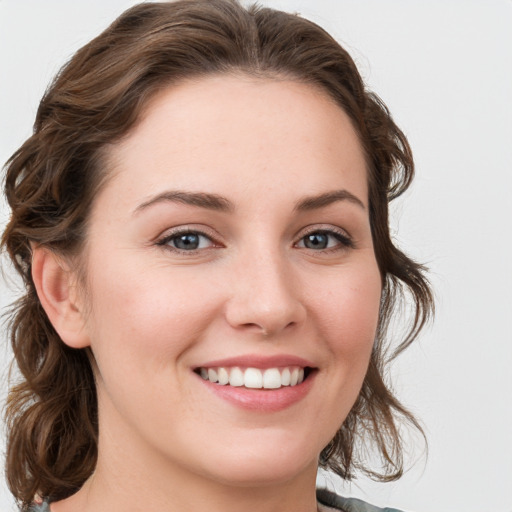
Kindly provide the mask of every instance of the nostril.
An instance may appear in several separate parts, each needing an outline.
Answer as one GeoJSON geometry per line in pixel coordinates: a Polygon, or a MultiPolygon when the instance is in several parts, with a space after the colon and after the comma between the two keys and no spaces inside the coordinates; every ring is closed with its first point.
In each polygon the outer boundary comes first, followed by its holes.
{"type": "Polygon", "coordinates": [[[246,323],[240,326],[246,329],[251,329],[255,331],[259,331],[260,334],[265,338],[271,336],[277,332],[295,327],[298,323],[294,321],[292,321],[282,327],[282,329],[280,325],[272,326],[268,326],[260,324],[254,322],[250,323],[246,323]]]}

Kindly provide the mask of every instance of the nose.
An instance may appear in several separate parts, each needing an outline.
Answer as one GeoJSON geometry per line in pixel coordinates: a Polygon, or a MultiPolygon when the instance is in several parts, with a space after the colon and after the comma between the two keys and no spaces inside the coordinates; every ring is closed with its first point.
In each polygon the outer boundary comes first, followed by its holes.
{"type": "Polygon", "coordinates": [[[225,314],[228,323],[236,330],[253,331],[264,336],[277,335],[303,323],[306,316],[306,309],[301,297],[300,290],[291,265],[281,254],[263,254],[259,253],[241,259],[236,272],[233,273],[233,278],[230,298],[227,302],[225,314]]]}

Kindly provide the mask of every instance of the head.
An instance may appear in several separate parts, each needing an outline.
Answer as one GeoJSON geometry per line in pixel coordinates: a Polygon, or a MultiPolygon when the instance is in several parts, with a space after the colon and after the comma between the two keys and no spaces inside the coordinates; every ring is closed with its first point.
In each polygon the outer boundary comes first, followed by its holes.
{"type": "Polygon", "coordinates": [[[33,254],[51,254],[75,279],[77,294],[86,304],[91,273],[88,249],[90,232],[102,193],[118,179],[114,162],[155,111],[170,91],[188,90],[205,86],[218,87],[218,79],[230,84],[247,82],[248,88],[264,84],[292,84],[301,94],[308,91],[344,114],[364,161],[365,203],[379,283],[378,313],[367,368],[355,402],[320,456],[320,465],[349,479],[357,469],[384,479],[397,478],[403,469],[397,417],[417,423],[392,394],[385,382],[386,327],[403,290],[411,294],[416,312],[409,333],[396,345],[395,355],[412,342],[432,311],[432,297],[421,267],[396,248],[391,239],[388,224],[388,203],[407,189],[413,176],[413,162],[408,143],[382,102],[365,87],[350,55],[321,28],[299,17],[259,7],[244,8],[231,0],[188,0],[169,3],[142,4],[127,11],[101,35],[80,50],[62,70],[41,101],[32,135],[7,164],[6,193],[13,215],[1,240],[26,285],[26,294],[19,302],[12,321],[12,346],[23,379],[12,389],[8,404],[9,441],[7,459],[9,483],[16,497],[27,503],[37,493],[57,499],[73,494],[91,474],[97,461],[98,418],[97,387],[98,371],[94,351],[87,345],[65,343],[39,299],[34,279],[33,254]],[[373,444],[381,456],[382,468],[367,467],[359,446],[373,444]]]}

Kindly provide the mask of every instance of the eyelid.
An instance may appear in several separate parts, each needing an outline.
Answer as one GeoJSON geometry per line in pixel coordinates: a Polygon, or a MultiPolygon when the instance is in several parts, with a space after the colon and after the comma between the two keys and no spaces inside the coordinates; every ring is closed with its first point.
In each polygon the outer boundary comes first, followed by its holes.
{"type": "Polygon", "coordinates": [[[208,229],[203,226],[185,225],[181,225],[167,230],[162,234],[158,236],[154,243],[158,246],[180,253],[193,253],[206,250],[217,247],[223,247],[223,244],[219,242],[218,237],[208,229]],[[198,235],[209,239],[212,245],[210,247],[199,249],[183,250],[167,245],[170,240],[181,235],[189,233],[198,235]]]}
{"type": "MultiPolygon", "coordinates": [[[[294,245],[296,245],[300,242],[307,236],[316,233],[324,234],[332,236],[340,242],[341,248],[354,248],[355,244],[351,235],[345,230],[336,226],[321,224],[319,225],[312,225],[305,228],[299,233],[297,241],[294,245]]],[[[318,252],[335,251],[340,249],[340,247],[331,247],[333,248],[319,249],[318,252]]]]}
{"type": "MultiPolygon", "coordinates": [[[[154,244],[174,252],[190,254],[208,250],[214,248],[219,248],[226,247],[219,240],[218,235],[211,230],[204,226],[190,225],[182,225],[168,229],[156,238],[154,244]],[[196,249],[184,250],[179,249],[167,244],[174,238],[187,233],[197,234],[206,238],[213,244],[209,247],[196,249]]],[[[354,248],[355,244],[350,234],[345,230],[336,226],[321,224],[307,226],[300,231],[296,238],[295,247],[307,236],[315,233],[319,233],[331,236],[338,240],[339,244],[333,247],[315,250],[315,252],[322,252],[337,251],[349,248],[354,248]]]]}

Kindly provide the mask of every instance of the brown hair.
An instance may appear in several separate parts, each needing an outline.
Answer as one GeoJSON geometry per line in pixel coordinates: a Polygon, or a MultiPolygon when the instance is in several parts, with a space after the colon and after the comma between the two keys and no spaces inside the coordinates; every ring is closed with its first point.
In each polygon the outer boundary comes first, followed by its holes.
{"type": "Polygon", "coordinates": [[[150,97],[158,90],[186,78],[231,72],[268,77],[285,77],[322,88],[348,114],[358,134],[367,157],[371,227],[376,255],[383,281],[380,320],[371,361],[359,398],[331,443],[323,450],[320,465],[350,479],[358,469],[380,479],[397,479],[403,470],[402,445],[396,417],[419,427],[418,423],[393,395],[383,376],[388,359],[384,337],[389,320],[404,291],[408,292],[414,311],[411,328],[392,356],[408,347],[433,312],[433,298],[422,268],[394,246],[388,228],[388,202],[406,190],[413,177],[413,159],[406,139],[377,95],[367,91],[351,57],[330,35],[313,23],[298,16],[256,6],[244,8],[234,0],[182,0],[177,2],[140,4],[126,11],[107,30],[77,52],[60,72],[40,102],[32,135],[8,161],[4,190],[13,213],[1,240],[25,284],[26,294],[16,303],[11,319],[11,342],[22,380],[10,390],[6,414],[8,427],[7,474],[10,489],[24,507],[38,494],[53,500],[65,498],[78,490],[94,470],[97,454],[97,406],[94,377],[87,350],[73,350],[63,343],[49,321],[37,297],[31,274],[31,244],[41,245],[67,258],[78,255],[86,236],[88,214],[95,195],[104,180],[102,154],[107,147],[134,127],[150,97]],[[369,442],[382,454],[379,472],[366,467],[365,452],[369,442]]]}

